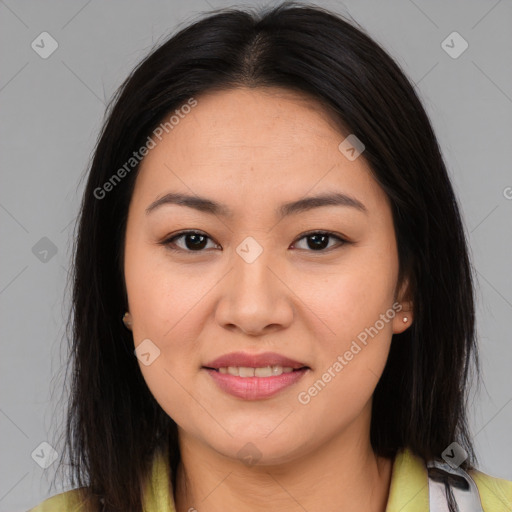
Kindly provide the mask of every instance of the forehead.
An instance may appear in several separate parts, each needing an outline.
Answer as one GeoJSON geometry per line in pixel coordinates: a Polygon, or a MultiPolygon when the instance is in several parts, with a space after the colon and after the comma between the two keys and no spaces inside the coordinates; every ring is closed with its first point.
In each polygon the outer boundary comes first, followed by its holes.
{"type": "Polygon", "coordinates": [[[181,117],[169,132],[164,134],[143,160],[140,167],[134,194],[145,197],[146,202],[169,191],[179,191],[216,198],[221,202],[238,203],[241,208],[251,199],[259,204],[275,197],[279,202],[304,196],[310,192],[321,193],[335,189],[360,198],[366,204],[378,206],[379,201],[386,200],[383,192],[372,177],[368,166],[362,157],[350,162],[337,147],[346,137],[324,106],[307,95],[277,88],[241,88],[207,93],[196,98],[197,105],[181,117]]]}
{"type": "Polygon", "coordinates": [[[176,145],[189,146],[201,146],[205,151],[214,150],[219,157],[232,155],[241,158],[248,157],[250,152],[255,151],[262,159],[271,156],[291,157],[296,151],[298,143],[303,147],[298,157],[314,148],[318,151],[340,138],[341,134],[328,110],[319,102],[307,95],[280,88],[238,88],[222,91],[209,92],[197,98],[198,105],[172,130],[176,145]]]}

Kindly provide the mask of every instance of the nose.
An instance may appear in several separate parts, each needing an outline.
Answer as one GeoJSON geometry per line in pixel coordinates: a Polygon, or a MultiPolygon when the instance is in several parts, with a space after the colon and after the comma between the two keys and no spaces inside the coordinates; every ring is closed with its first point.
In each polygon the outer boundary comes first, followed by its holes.
{"type": "Polygon", "coordinates": [[[294,312],[293,293],[287,285],[283,267],[270,258],[270,251],[263,250],[255,260],[247,259],[235,253],[233,260],[233,266],[221,288],[221,296],[216,313],[216,319],[219,325],[230,330],[238,329],[245,334],[254,336],[263,334],[288,327],[293,320],[294,312]]]}

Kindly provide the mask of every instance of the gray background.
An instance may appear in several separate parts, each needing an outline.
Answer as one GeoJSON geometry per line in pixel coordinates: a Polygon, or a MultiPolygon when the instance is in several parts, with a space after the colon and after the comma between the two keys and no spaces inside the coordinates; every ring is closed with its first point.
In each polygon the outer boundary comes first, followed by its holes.
{"type": "MultiPolygon", "coordinates": [[[[65,322],[69,299],[66,281],[74,223],[84,182],[79,181],[86,169],[103,117],[106,102],[140,59],[157,43],[204,11],[235,4],[213,0],[181,1],[30,1],[0,0],[0,42],[1,166],[0,213],[1,231],[0,304],[1,310],[0,405],[0,511],[22,511],[40,502],[43,498],[69,488],[64,481],[59,489],[48,488],[56,463],[44,471],[30,456],[43,440],[54,444],[62,414],[62,365],[65,359],[65,322]],[[43,60],[30,45],[43,31],[49,32],[60,46],[49,58],[43,60]],[[37,253],[38,244],[55,245],[56,255],[37,253]]],[[[512,150],[512,1],[440,1],[400,0],[347,2],[319,1],[315,3],[352,17],[394,56],[417,87],[437,134],[461,205],[477,276],[478,318],[484,385],[469,408],[481,471],[512,481],[512,364],[512,273],[510,269],[512,246],[512,150]],[[440,44],[455,30],[469,43],[468,49],[457,58],[450,57],[440,44]]]]}

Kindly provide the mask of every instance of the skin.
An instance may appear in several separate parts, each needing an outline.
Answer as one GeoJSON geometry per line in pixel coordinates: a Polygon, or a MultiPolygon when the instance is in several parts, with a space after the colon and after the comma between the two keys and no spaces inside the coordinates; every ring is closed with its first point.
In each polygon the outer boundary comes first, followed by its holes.
{"type": "Polygon", "coordinates": [[[397,293],[398,255],[389,199],[372,177],[364,155],[350,162],[337,147],[345,137],[320,104],[302,95],[282,89],[242,88],[201,95],[196,106],[143,158],[128,212],[124,266],[131,325],[135,347],[148,337],[161,353],[148,367],[138,361],[145,381],[160,405],[177,424],[182,460],[174,493],[177,511],[267,511],[271,500],[273,510],[385,511],[393,461],[376,456],[370,445],[371,400],[374,390],[386,363],[392,336],[411,326],[412,315],[406,282],[397,293]],[[216,357],[236,350],[254,353],[274,351],[299,361],[311,368],[299,382],[264,400],[243,400],[222,392],[202,366],[216,357]],[[398,300],[403,307],[308,404],[301,404],[296,396],[308,390],[351,344],[358,334],[371,326],[398,300]],[[367,214],[346,206],[325,206],[279,219],[274,210],[282,203],[333,190],[354,196],[366,206],[367,214]],[[235,213],[230,219],[169,203],[145,214],[147,206],[170,191],[208,197],[229,207],[235,213]],[[332,231],[350,242],[343,244],[331,237],[327,248],[317,250],[302,233],[312,230],[332,231]],[[178,253],[158,243],[183,230],[197,230],[208,237],[198,251],[188,236],[173,241],[178,253]],[[236,248],[250,235],[264,251],[250,264],[237,254],[236,248]],[[256,446],[260,457],[255,465],[244,464],[237,452],[249,442],[256,446]]]}

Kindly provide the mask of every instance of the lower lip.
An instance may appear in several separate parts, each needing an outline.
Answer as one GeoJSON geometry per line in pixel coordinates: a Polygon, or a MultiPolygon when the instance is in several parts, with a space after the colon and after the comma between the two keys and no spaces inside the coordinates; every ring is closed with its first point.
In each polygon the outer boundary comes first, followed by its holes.
{"type": "Polygon", "coordinates": [[[248,400],[255,400],[268,398],[276,394],[285,388],[294,384],[300,380],[309,369],[305,368],[276,376],[266,377],[241,377],[228,374],[224,374],[212,369],[207,368],[203,368],[208,372],[220,389],[236,397],[248,400]]]}

